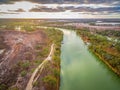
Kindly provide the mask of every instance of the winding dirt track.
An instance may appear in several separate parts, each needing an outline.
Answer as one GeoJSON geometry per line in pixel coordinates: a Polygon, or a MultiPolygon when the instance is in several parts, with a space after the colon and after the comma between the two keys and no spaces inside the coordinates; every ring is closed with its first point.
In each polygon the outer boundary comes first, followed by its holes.
{"type": "Polygon", "coordinates": [[[40,70],[41,73],[42,69],[42,68],[46,63],[47,62],[52,60],[52,56],[54,51],[54,43],[53,45],[52,43],[50,52],[47,58],[37,67],[30,78],[25,90],[32,90],[34,79],[36,81],[35,77],[39,70],[40,70]]]}

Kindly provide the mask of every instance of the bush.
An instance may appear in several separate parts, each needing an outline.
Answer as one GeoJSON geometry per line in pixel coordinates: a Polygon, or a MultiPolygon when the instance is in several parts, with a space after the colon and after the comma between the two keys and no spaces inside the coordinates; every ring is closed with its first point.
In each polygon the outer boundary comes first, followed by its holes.
{"type": "Polygon", "coordinates": [[[33,84],[34,88],[36,86],[38,86],[38,81],[34,82],[33,84]]]}
{"type": "Polygon", "coordinates": [[[1,84],[3,85],[0,85],[0,90],[6,90],[7,86],[5,84],[1,84]]]}
{"type": "Polygon", "coordinates": [[[26,71],[22,71],[21,74],[22,77],[26,76],[27,72],[26,71]]]}
{"type": "Polygon", "coordinates": [[[43,78],[43,82],[50,86],[51,87],[55,87],[55,86],[57,82],[56,78],[52,76],[49,75],[43,78]]]}
{"type": "Polygon", "coordinates": [[[28,69],[29,65],[30,67],[30,62],[28,61],[24,62],[19,62],[18,65],[23,69],[28,69]]]}
{"type": "Polygon", "coordinates": [[[16,87],[12,87],[7,90],[18,90],[20,89],[16,87]]]}

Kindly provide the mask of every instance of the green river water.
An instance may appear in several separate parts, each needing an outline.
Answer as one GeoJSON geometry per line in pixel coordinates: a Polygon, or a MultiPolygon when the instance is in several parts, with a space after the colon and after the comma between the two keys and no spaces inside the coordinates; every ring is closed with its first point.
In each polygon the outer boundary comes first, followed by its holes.
{"type": "Polygon", "coordinates": [[[120,78],[115,74],[102,62],[89,51],[87,47],[84,43],[82,39],[74,32],[76,31],[65,30],[64,28],[63,33],[64,31],[63,43],[61,49],[61,75],[60,90],[120,90],[120,78]]]}

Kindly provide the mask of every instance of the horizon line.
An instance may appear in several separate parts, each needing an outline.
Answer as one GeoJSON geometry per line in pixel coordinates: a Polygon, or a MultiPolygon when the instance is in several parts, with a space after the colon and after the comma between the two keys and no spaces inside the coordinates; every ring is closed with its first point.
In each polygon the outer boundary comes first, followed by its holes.
{"type": "Polygon", "coordinates": [[[0,18],[1,19],[120,19],[120,18],[0,18]]]}

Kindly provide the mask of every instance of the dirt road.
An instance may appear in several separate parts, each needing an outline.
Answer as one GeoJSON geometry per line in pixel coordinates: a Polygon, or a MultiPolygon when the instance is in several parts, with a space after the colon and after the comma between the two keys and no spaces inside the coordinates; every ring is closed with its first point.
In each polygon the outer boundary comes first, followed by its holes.
{"type": "Polygon", "coordinates": [[[36,81],[35,77],[38,71],[40,70],[41,73],[42,69],[42,66],[43,68],[46,63],[47,62],[51,60],[52,60],[52,56],[54,51],[54,43],[53,45],[52,43],[50,52],[47,58],[36,68],[31,77],[29,80],[28,84],[27,85],[26,90],[32,90],[34,79],[36,81]]]}

